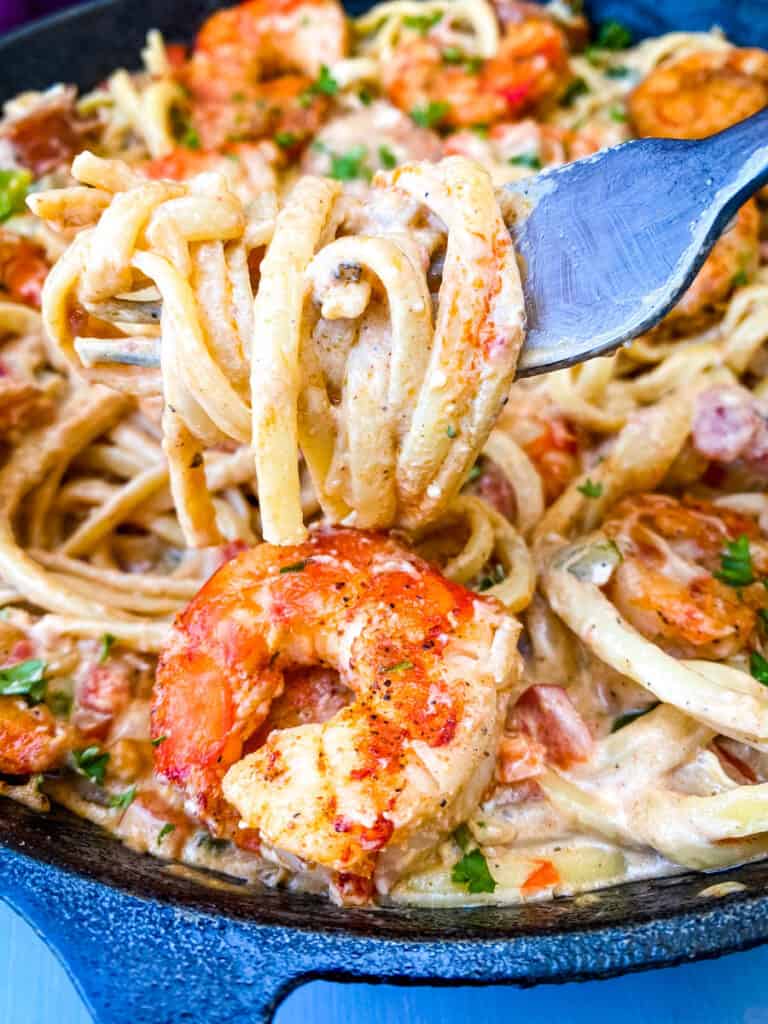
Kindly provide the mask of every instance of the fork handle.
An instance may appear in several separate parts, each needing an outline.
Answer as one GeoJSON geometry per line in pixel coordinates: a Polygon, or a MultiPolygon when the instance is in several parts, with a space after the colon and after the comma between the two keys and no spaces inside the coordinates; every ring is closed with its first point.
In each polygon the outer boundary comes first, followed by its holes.
{"type": "Polygon", "coordinates": [[[768,182],[768,106],[756,114],[713,136],[694,143],[700,152],[706,185],[712,190],[713,201],[728,215],[734,214],[743,203],[761,187],[768,182]]]}

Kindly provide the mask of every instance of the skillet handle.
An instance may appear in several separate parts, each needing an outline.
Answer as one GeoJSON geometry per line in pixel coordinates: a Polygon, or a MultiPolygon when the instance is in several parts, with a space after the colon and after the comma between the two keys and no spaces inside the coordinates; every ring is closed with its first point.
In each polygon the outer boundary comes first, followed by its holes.
{"type": "Polygon", "coordinates": [[[0,896],[34,928],[60,959],[98,1024],[269,1024],[280,1001],[298,982],[302,969],[288,931],[140,899],[42,863],[5,848],[0,848],[0,896]]]}

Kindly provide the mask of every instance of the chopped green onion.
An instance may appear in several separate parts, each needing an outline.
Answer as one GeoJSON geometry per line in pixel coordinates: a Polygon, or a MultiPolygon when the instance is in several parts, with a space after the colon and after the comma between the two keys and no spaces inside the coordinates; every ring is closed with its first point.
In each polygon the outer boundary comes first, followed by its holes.
{"type": "Polygon", "coordinates": [[[356,145],[344,154],[331,154],[330,176],[336,180],[343,181],[349,181],[359,179],[370,179],[372,173],[365,163],[368,151],[364,145],[356,145]]]}
{"type": "Polygon", "coordinates": [[[5,668],[0,669],[0,696],[26,696],[31,704],[42,702],[45,698],[47,684],[44,677],[46,668],[46,663],[39,659],[30,659],[5,668]]]}
{"type": "Polygon", "coordinates": [[[228,839],[218,838],[213,836],[207,832],[198,833],[197,845],[213,852],[219,852],[229,847],[230,843],[228,839]]]}
{"type": "Polygon", "coordinates": [[[584,484],[578,486],[577,489],[581,494],[590,499],[595,499],[601,497],[603,493],[603,484],[599,482],[594,482],[588,477],[584,484]]]}
{"type": "Polygon", "coordinates": [[[298,141],[298,137],[295,133],[288,131],[280,131],[275,134],[274,139],[277,145],[282,148],[287,149],[293,147],[298,141]]]}
{"type": "Polygon", "coordinates": [[[562,97],[561,101],[564,106],[568,107],[572,105],[576,98],[586,94],[590,91],[585,79],[579,77],[572,80],[566,89],[562,97]]]}
{"type": "Polygon", "coordinates": [[[321,94],[331,96],[335,95],[339,89],[338,83],[331,74],[329,68],[322,64],[318,78],[310,86],[309,91],[315,94],[321,94]]]}
{"type": "Polygon", "coordinates": [[[5,221],[16,213],[25,212],[25,202],[32,179],[31,173],[26,170],[0,170],[0,222],[5,221]]]}
{"type": "Polygon", "coordinates": [[[726,584],[733,587],[740,587],[747,586],[754,582],[754,576],[749,541],[747,535],[742,535],[734,541],[727,541],[725,550],[721,555],[721,570],[714,574],[717,579],[726,584]]]}
{"type": "Polygon", "coordinates": [[[609,111],[609,115],[614,122],[623,123],[627,121],[627,115],[624,109],[619,106],[612,106],[609,111]]]}
{"type": "Polygon", "coordinates": [[[473,838],[471,832],[466,824],[461,824],[456,829],[453,834],[454,839],[462,851],[466,852],[473,838]]]}
{"type": "Polygon", "coordinates": [[[72,757],[76,770],[99,785],[103,784],[107,765],[110,758],[109,753],[103,752],[99,747],[94,745],[83,750],[72,752],[72,757]]]}
{"type": "Polygon", "coordinates": [[[477,588],[479,592],[484,592],[496,585],[503,582],[506,578],[506,574],[504,569],[501,565],[496,564],[488,575],[486,575],[481,578],[477,588]]]}
{"type": "Polygon", "coordinates": [[[168,735],[164,734],[152,740],[151,743],[152,747],[155,748],[159,747],[160,745],[168,739],[168,735]]]}
{"type": "Polygon", "coordinates": [[[482,893],[493,893],[496,887],[496,883],[488,867],[486,858],[478,848],[466,854],[452,867],[451,879],[455,884],[465,885],[468,891],[473,894],[482,893]]]}

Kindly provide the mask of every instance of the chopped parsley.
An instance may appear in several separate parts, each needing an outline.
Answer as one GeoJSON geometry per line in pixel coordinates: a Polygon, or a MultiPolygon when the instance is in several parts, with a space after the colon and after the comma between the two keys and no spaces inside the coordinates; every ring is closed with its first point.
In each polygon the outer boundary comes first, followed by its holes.
{"type": "Polygon", "coordinates": [[[457,437],[457,432],[456,428],[452,425],[448,425],[446,429],[446,434],[449,439],[453,439],[457,437]]]}
{"type": "Polygon", "coordinates": [[[7,696],[25,696],[31,704],[41,703],[45,698],[46,688],[45,673],[46,663],[39,659],[30,659],[0,670],[0,695],[7,696]]]}
{"type": "Polygon", "coordinates": [[[539,170],[543,167],[540,157],[535,153],[523,153],[509,158],[508,163],[513,166],[519,166],[528,168],[534,170],[539,170]]]}
{"type": "Polygon", "coordinates": [[[472,841],[472,835],[469,828],[466,824],[461,824],[456,829],[453,834],[454,839],[462,851],[465,853],[472,841]]]}
{"type": "Polygon", "coordinates": [[[579,97],[586,94],[590,91],[586,82],[582,77],[577,77],[570,82],[562,97],[562,104],[567,107],[572,105],[575,100],[579,97]]]}
{"type": "Polygon", "coordinates": [[[642,709],[633,710],[625,713],[617,717],[614,721],[611,728],[611,733],[617,732],[628,725],[647,714],[659,706],[659,702],[655,702],[642,709]]]}
{"type": "Polygon", "coordinates": [[[7,220],[16,213],[25,212],[25,202],[32,179],[31,173],[26,170],[0,170],[0,222],[7,220]]]}
{"type": "Polygon", "coordinates": [[[758,610],[757,614],[764,629],[768,631],[768,609],[762,608],[758,610]]]}
{"type": "Polygon", "coordinates": [[[757,651],[750,652],[750,671],[753,677],[764,686],[768,686],[768,660],[757,651]]]}
{"type": "Polygon", "coordinates": [[[441,21],[443,17],[443,12],[435,12],[427,15],[410,15],[403,18],[403,25],[418,32],[422,35],[426,35],[429,31],[441,21]]]}
{"type": "Polygon", "coordinates": [[[738,271],[732,276],[730,284],[732,288],[743,287],[749,283],[749,275],[746,267],[743,264],[738,271]]]}
{"type": "Polygon", "coordinates": [[[595,43],[596,46],[602,49],[613,50],[622,50],[628,48],[632,42],[632,35],[630,31],[620,23],[614,20],[610,20],[602,24],[599,29],[595,43]]]}
{"type": "Polygon", "coordinates": [[[590,499],[595,499],[601,497],[603,493],[603,484],[599,482],[594,482],[588,477],[584,484],[578,486],[577,489],[581,494],[590,499]]]}
{"type": "Polygon", "coordinates": [[[103,664],[109,657],[112,647],[116,641],[116,637],[109,633],[105,633],[101,638],[101,642],[99,658],[99,662],[103,664]]]}
{"type": "Polygon", "coordinates": [[[609,111],[609,115],[614,122],[623,123],[627,121],[627,115],[624,109],[619,106],[612,106],[609,111]]]}
{"type": "Polygon", "coordinates": [[[152,740],[151,743],[152,747],[155,748],[159,747],[160,745],[168,739],[168,735],[164,734],[152,740]]]}
{"type": "Polygon", "coordinates": [[[430,129],[438,126],[443,120],[450,110],[450,106],[447,102],[441,101],[432,101],[425,106],[414,108],[410,114],[413,121],[420,127],[430,129]]]}
{"type": "Polygon", "coordinates": [[[212,852],[218,852],[222,851],[230,846],[229,840],[215,837],[207,832],[202,832],[198,834],[197,845],[212,852]]]}
{"type": "Polygon", "coordinates": [[[47,695],[46,702],[54,715],[65,718],[69,716],[72,708],[73,700],[72,696],[68,692],[59,690],[51,692],[47,695]]]}
{"type": "Polygon", "coordinates": [[[451,874],[451,879],[455,884],[465,885],[469,893],[475,894],[480,893],[493,893],[496,887],[496,883],[488,867],[486,858],[479,849],[474,849],[463,856],[453,867],[451,874]]]}
{"type": "Polygon", "coordinates": [[[331,154],[330,176],[336,180],[345,181],[364,179],[369,180],[372,175],[366,163],[368,152],[367,147],[363,145],[356,145],[343,154],[331,154]]]}
{"type": "Polygon", "coordinates": [[[394,169],[397,164],[397,158],[391,148],[386,145],[380,145],[378,151],[379,160],[383,168],[389,170],[394,169]]]}
{"type": "Polygon", "coordinates": [[[606,68],[604,72],[605,76],[612,79],[621,79],[629,76],[633,73],[630,68],[624,65],[617,65],[606,68]]]}
{"type": "Polygon", "coordinates": [[[481,138],[487,138],[489,134],[490,130],[489,125],[484,123],[479,123],[471,125],[471,130],[481,138]]]}
{"type": "Polygon", "coordinates": [[[114,795],[109,798],[109,806],[116,809],[125,810],[129,807],[135,798],[137,789],[136,785],[133,785],[123,793],[114,795]]]}
{"type": "Polygon", "coordinates": [[[304,95],[306,96],[319,95],[335,96],[339,90],[339,84],[333,77],[327,65],[322,65],[318,77],[309,87],[304,95]]]}
{"type": "Polygon", "coordinates": [[[168,822],[163,825],[158,834],[157,839],[157,843],[158,845],[169,835],[176,830],[176,825],[172,823],[168,822]]]}
{"type": "Polygon", "coordinates": [[[288,131],[280,131],[275,134],[274,139],[277,145],[283,149],[287,149],[295,146],[298,141],[298,137],[295,133],[288,131]]]}
{"type": "Polygon", "coordinates": [[[483,592],[489,590],[494,586],[503,582],[506,578],[506,574],[504,569],[501,565],[497,564],[493,568],[489,574],[482,577],[478,585],[478,591],[483,592]]]}
{"type": "Polygon", "coordinates": [[[733,587],[741,587],[751,585],[754,581],[754,576],[749,541],[747,535],[741,535],[734,541],[727,541],[725,550],[721,554],[721,570],[714,574],[717,579],[726,584],[733,587]]]}
{"type": "Polygon", "coordinates": [[[479,463],[475,463],[468,473],[466,481],[468,483],[474,482],[476,480],[482,475],[482,468],[479,463]]]}
{"type": "Polygon", "coordinates": [[[373,97],[370,91],[363,87],[358,91],[358,97],[363,106],[370,106],[373,101],[373,97]]]}
{"type": "Polygon", "coordinates": [[[280,574],[303,572],[308,563],[308,560],[302,560],[282,567],[279,569],[280,574]]]}
{"type": "Polygon", "coordinates": [[[444,49],[441,54],[443,63],[454,66],[461,66],[470,74],[477,74],[482,69],[483,63],[483,59],[477,56],[467,55],[458,47],[451,46],[444,49]]]}
{"type": "Polygon", "coordinates": [[[409,670],[414,668],[413,663],[409,660],[405,660],[390,666],[383,667],[381,671],[387,674],[392,673],[409,670]]]}
{"type": "Polygon", "coordinates": [[[103,784],[107,765],[110,758],[109,753],[103,752],[99,747],[94,745],[79,751],[72,751],[72,760],[77,771],[99,785],[103,784]]]}

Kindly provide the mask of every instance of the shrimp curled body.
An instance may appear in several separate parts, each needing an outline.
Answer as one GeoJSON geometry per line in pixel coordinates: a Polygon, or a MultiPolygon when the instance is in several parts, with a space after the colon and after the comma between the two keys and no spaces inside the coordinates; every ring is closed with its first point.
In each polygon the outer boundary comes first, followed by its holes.
{"type": "Polygon", "coordinates": [[[220,569],[179,617],[158,669],[152,720],[158,772],[183,788],[213,832],[226,832],[238,811],[242,829],[257,829],[260,841],[333,871],[387,888],[403,869],[465,818],[490,780],[506,702],[504,691],[516,666],[517,624],[496,604],[444,579],[436,569],[383,535],[340,528],[313,531],[306,542],[288,548],[264,544],[243,553],[220,569]],[[261,729],[274,699],[316,665],[334,670],[354,698],[324,722],[304,722],[292,728],[261,729]]]}

